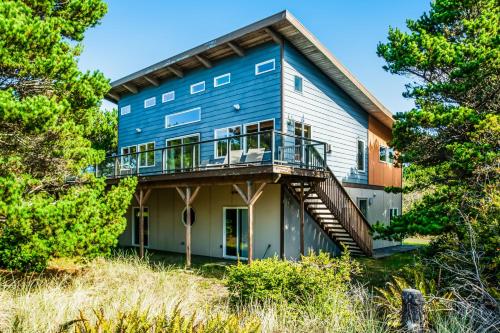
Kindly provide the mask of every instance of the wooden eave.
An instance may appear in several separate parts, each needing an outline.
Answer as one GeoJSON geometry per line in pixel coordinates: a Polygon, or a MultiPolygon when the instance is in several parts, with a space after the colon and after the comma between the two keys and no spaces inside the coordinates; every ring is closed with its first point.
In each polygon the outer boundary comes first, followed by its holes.
{"type": "Polygon", "coordinates": [[[105,98],[115,103],[123,96],[153,85],[153,83],[160,83],[172,78],[177,78],[179,73],[184,73],[202,67],[207,67],[206,59],[209,65],[230,56],[239,55],[234,46],[241,51],[269,42],[277,42],[279,37],[287,40],[363,108],[387,127],[392,128],[393,120],[392,113],[380,102],[350,73],[330,51],[289,12],[285,10],[269,17],[208,42],[152,65],[111,83],[111,89],[105,98]]]}

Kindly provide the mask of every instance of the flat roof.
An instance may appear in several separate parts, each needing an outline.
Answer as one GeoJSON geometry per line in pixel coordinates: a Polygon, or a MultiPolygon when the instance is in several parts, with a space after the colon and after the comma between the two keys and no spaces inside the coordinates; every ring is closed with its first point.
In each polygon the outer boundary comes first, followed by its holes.
{"type": "Polygon", "coordinates": [[[123,94],[137,93],[140,89],[150,86],[157,86],[164,81],[174,77],[183,77],[185,72],[202,67],[211,68],[213,62],[234,55],[244,56],[245,50],[270,41],[281,43],[283,38],[290,42],[300,52],[313,63],[328,77],[342,89],[365,110],[388,127],[392,128],[394,120],[391,112],[364,87],[330,51],[287,10],[278,13],[176,55],[152,65],[112,82],[110,90],[105,98],[113,102],[118,102],[123,94]]]}

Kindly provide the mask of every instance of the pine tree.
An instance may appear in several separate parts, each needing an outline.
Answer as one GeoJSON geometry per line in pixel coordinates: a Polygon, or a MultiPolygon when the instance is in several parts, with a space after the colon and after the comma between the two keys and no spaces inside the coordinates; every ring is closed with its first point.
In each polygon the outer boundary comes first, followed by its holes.
{"type": "Polygon", "coordinates": [[[104,180],[85,172],[88,167],[104,160],[106,145],[112,144],[109,134],[113,129],[112,115],[108,115],[99,110],[102,98],[109,89],[109,81],[99,72],[82,72],[78,68],[77,60],[82,50],[82,42],[86,29],[96,26],[108,9],[101,0],[48,0],[30,1],[0,1],[0,266],[14,269],[29,270],[42,270],[50,258],[56,256],[91,256],[107,254],[117,241],[117,237],[125,228],[124,214],[136,185],[136,180],[131,178],[107,191],[104,180]]]}

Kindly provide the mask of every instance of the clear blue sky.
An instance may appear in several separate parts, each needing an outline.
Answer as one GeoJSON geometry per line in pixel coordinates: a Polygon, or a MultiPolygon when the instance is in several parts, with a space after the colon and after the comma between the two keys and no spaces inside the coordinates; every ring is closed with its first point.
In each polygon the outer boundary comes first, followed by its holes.
{"type": "Polygon", "coordinates": [[[298,1],[268,0],[238,1],[234,0],[176,1],[146,0],[142,1],[110,0],[108,4],[108,13],[103,19],[101,24],[87,32],[84,42],[84,51],[80,58],[79,64],[82,69],[98,69],[111,79],[115,80],[147,66],[283,10],[287,9],[296,17],[387,107],[394,113],[407,110],[413,106],[413,102],[401,97],[406,79],[386,73],[382,68],[384,61],[376,56],[376,43],[386,40],[389,26],[404,28],[406,18],[416,18],[429,9],[430,0],[332,0],[316,1],[308,0],[298,1]]]}

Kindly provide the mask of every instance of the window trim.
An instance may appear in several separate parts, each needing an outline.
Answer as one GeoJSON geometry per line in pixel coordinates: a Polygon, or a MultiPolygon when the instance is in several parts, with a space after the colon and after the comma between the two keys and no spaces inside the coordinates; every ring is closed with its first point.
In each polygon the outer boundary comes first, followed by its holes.
{"type": "MultiPolygon", "coordinates": [[[[223,258],[231,259],[236,260],[240,259],[244,260],[248,260],[248,258],[246,257],[230,256],[226,255],[226,245],[227,247],[226,238],[226,210],[229,209],[246,209],[248,215],[248,207],[246,206],[224,206],[223,209],[222,219],[223,225],[223,241],[222,254],[223,258]]],[[[237,247],[237,253],[239,252],[237,247]]],[[[238,227],[238,222],[237,224],[237,229],[238,227]]]]}
{"type": "Polygon", "coordinates": [[[122,106],[120,109],[120,115],[123,116],[131,113],[131,106],[129,103],[128,105],[122,106]],[[124,112],[124,109],[126,109],[126,112],[124,112]]]}
{"type": "MultiPolygon", "coordinates": [[[[138,155],[137,161],[139,168],[144,168],[155,167],[156,165],[156,150],[155,152],[156,146],[155,141],[149,141],[151,142],[147,142],[138,144],[137,145],[136,151],[138,155]],[[153,149],[152,154],[153,152],[153,164],[151,165],[147,165],[141,166],[141,155],[140,146],[146,145],[146,148],[148,144],[150,144],[152,143],[154,148],[153,149]]],[[[146,149],[146,150],[146,152],[151,150],[146,149]]],[[[147,158],[146,161],[147,163],[147,158]]]]}
{"type": "MultiPolygon", "coordinates": [[[[136,209],[140,209],[140,207],[138,206],[133,206],[132,209],[132,216],[131,221],[132,227],[132,233],[131,231],[132,237],[131,242],[132,246],[137,247],[141,245],[135,243],[135,231],[136,233],[134,219],[135,218],[134,211],[136,209]]],[[[150,222],[151,224],[149,206],[145,206],[142,208],[146,209],[147,207],[148,211],[148,223],[147,228],[148,240],[148,244],[147,246],[145,243],[144,248],[149,248],[150,234],[150,222]]]]}
{"type": "Polygon", "coordinates": [[[358,209],[362,212],[361,209],[360,201],[363,200],[367,201],[366,202],[366,206],[367,210],[365,216],[364,214],[365,219],[369,220],[368,219],[368,215],[369,199],[366,197],[357,197],[356,200],[358,209]]]}
{"type": "Polygon", "coordinates": [[[162,103],[166,103],[172,101],[176,100],[175,99],[175,90],[171,90],[173,91],[169,91],[162,94],[162,103]],[[168,100],[166,100],[166,96],[168,95],[171,94],[172,96],[172,98],[168,100]]]}
{"type": "Polygon", "coordinates": [[[206,82],[204,81],[199,81],[201,82],[197,82],[190,85],[190,93],[191,95],[200,93],[205,91],[206,89],[206,82]],[[196,85],[200,85],[203,84],[203,90],[198,91],[194,92],[193,91],[193,87],[198,86],[196,85]]]}
{"type": "MultiPolygon", "coordinates": [[[[275,130],[275,118],[269,118],[271,119],[266,119],[248,123],[243,124],[243,130],[242,134],[246,136],[243,137],[243,151],[246,152],[247,152],[247,140],[248,136],[245,134],[248,134],[246,130],[246,127],[250,125],[255,125],[256,123],[258,127],[258,131],[256,132],[260,132],[260,123],[265,122],[272,121],[273,123],[273,130],[275,130]]],[[[260,135],[258,135],[258,145],[259,149],[261,148],[260,145],[260,135]]]]}
{"type": "Polygon", "coordinates": [[[366,171],[366,148],[366,142],[364,139],[358,138],[356,142],[357,146],[356,153],[356,168],[358,172],[360,172],[365,173],[366,171]],[[363,144],[363,149],[362,153],[363,159],[363,168],[361,169],[358,168],[359,165],[358,160],[358,156],[359,142],[362,142],[363,144]]]}
{"type": "Polygon", "coordinates": [[[154,96],[149,98],[148,98],[144,100],[144,107],[145,109],[150,108],[156,106],[156,97],[154,96]],[[151,105],[147,105],[148,101],[149,102],[152,101],[153,101],[153,104],[151,105]]]}
{"type": "Polygon", "coordinates": [[[178,112],[170,114],[167,114],[165,117],[165,128],[168,129],[176,127],[194,123],[201,121],[201,107],[197,107],[183,111],[178,112]],[[193,110],[198,110],[198,115],[199,113],[198,120],[187,122],[184,123],[171,126],[168,126],[168,122],[167,119],[172,116],[190,112],[195,111],[193,110]]]}
{"type": "Polygon", "coordinates": [[[214,77],[213,81],[214,87],[218,87],[226,85],[231,83],[231,72],[220,75],[216,77],[214,77]],[[217,84],[217,80],[224,77],[228,77],[229,79],[229,81],[221,84],[217,84]]]}
{"type": "Polygon", "coordinates": [[[303,77],[299,75],[294,75],[294,92],[299,94],[303,94],[304,82],[303,77]],[[299,78],[301,82],[301,86],[300,84],[301,90],[297,90],[296,87],[296,79],[299,78]]]}
{"type": "MultiPolygon", "coordinates": [[[[219,128],[215,128],[214,131],[214,159],[223,158],[225,158],[227,155],[218,156],[217,147],[218,142],[220,142],[219,138],[216,138],[216,131],[225,129],[228,130],[230,128],[240,127],[240,139],[244,138],[242,136],[241,138],[242,132],[242,125],[240,124],[237,125],[230,126],[219,128]]],[[[243,142],[240,141],[240,143],[242,147],[240,148],[243,148],[243,142]]],[[[227,130],[226,132],[227,135],[227,130]]]]}
{"type": "MultiPolygon", "coordinates": [[[[124,161],[124,156],[122,155],[125,155],[123,152],[124,149],[129,148],[135,147],[136,151],[135,153],[129,153],[126,155],[130,156],[132,156],[132,154],[136,154],[137,157],[138,156],[137,154],[138,146],[136,145],[131,145],[127,146],[122,146],[120,149],[120,171],[123,170],[131,170],[131,168],[124,168],[123,165],[125,164],[124,161]]],[[[138,162],[136,157],[136,163],[138,162]]]]}
{"type": "Polygon", "coordinates": [[[274,58],[256,64],[255,67],[255,75],[260,75],[269,72],[273,71],[277,68],[276,67],[275,59],[274,58]],[[263,65],[267,64],[269,63],[273,63],[273,67],[274,68],[263,71],[259,71],[258,68],[263,65]]]}

